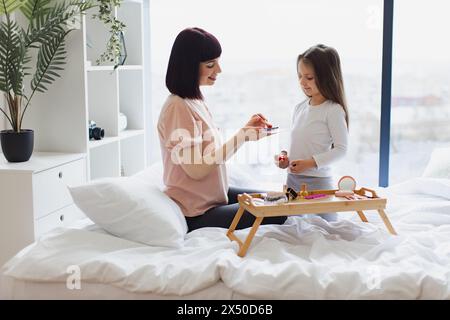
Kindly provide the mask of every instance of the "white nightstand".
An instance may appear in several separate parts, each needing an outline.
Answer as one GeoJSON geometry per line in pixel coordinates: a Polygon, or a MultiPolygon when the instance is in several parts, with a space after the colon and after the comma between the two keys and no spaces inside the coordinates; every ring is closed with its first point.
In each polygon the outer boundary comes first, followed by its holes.
{"type": "Polygon", "coordinates": [[[20,250],[37,239],[42,234],[58,226],[65,226],[85,215],[75,206],[66,186],[83,184],[87,181],[86,158],[85,154],[34,152],[29,161],[21,163],[8,163],[0,152],[0,266],[20,250]]]}

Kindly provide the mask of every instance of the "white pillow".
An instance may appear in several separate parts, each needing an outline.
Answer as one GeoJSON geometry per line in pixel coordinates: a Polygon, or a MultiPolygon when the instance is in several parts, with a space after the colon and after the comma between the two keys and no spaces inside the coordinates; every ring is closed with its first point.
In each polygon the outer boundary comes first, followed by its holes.
{"type": "Polygon", "coordinates": [[[132,177],[134,177],[138,178],[146,182],[156,185],[160,190],[164,190],[165,186],[163,180],[163,165],[161,161],[158,161],[149,166],[143,170],[137,173],[132,177]]]}
{"type": "Polygon", "coordinates": [[[68,188],[76,205],[92,220],[98,225],[115,236],[153,246],[174,247],[182,247],[187,230],[187,225],[184,217],[178,205],[156,186],[134,177],[121,177],[100,179],[84,185],[68,188]]]}
{"type": "Polygon", "coordinates": [[[443,178],[450,179],[450,146],[445,148],[438,148],[434,149],[432,153],[429,161],[421,177],[436,178],[443,178]]]}

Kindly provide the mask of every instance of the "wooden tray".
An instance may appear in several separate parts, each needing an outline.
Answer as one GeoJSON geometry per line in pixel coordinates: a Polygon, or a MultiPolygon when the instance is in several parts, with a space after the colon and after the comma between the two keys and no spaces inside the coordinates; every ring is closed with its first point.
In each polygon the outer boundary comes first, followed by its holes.
{"type": "Polygon", "coordinates": [[[309,199],[297,198],[286,203],[270,204],[261,204],[253,199],[262,199],[262,194],[242,194],[238,195],[239,208],[226,235],[231,239],[238,242],[240,249],[238,254],[241,258],[245,255],[256,232],[264,217],[287,216],[291,215],[312,214],[335,212],[343,212],[356,211],[363,222],[368,222],[368,221],[362,210],[376,210],[379,214],[389,232],[394,235],[397,234],[384,211],[386,207],[387,199],[378,197],[375,191],[367,188],[361,188],[353,192],[364,199],[349,200],[342,197],[337,197],[334,195],[337,190],[318,190],[308,191],[308,195],[321,194],[329,195],[325,198],[309,199]],[[255,221],[244,243],[234,234],[235,229],[245,210],[256,217],[255,221]]]}

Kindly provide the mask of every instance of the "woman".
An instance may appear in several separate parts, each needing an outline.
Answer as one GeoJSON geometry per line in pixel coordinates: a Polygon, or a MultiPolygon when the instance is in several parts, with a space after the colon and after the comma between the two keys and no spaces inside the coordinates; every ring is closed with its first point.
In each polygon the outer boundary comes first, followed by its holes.
{"type": "MultiPolygon", "coordinates": [[[[165,191],[180,207],[186,218],[189,231],[204,227],[216,227],[229,228],[238,208],[237,195],[245,192],[250,193],[258,191],[228,187],[225,162],[247,141],[255,141],[267,135],[261,129],[271,127],[264,116],[260,114],[253,115],[244,127],[226,143],[222,143],[221,138],[200,90],[200,86],[213,86],[221,69],[219,63],[221,47],[217,39],[211,34],[199,28],[188,28],[178,34],[172,48],[166,76],[166,85],[171,94],[167,99],[161,111],[158,123],[158,129],[163,160],[165,191]]],[[[246,211],[238,224],[237,229],[250,227],[256,219],[246,211]]],[[[287,217],[264,218],[263,224],[283,224],[287,217]]]]}

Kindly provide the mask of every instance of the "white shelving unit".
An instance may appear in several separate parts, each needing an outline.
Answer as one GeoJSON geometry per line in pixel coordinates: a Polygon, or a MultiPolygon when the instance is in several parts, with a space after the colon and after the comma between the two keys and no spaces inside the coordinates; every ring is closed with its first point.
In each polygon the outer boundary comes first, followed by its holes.
{"type": "Polygon", "coordinates": [[[147,94],[151,91],[149,79],[150,75],[149,42],[147,38],[149,34],[149,0],[126,0],[115,11],[116,16],[127,25],[124,34],[127,57],[124,65],[114,69],[112,64],[96,65],[96,61],[104,50],[109,36],[108,31],[102,23],[91,18],[90,13],[83,17],[81,29],[71,32],[66,42],[67,64],[59,79],[50,87],[47,93],[35,96],[33,103],[24,119],[24,128],[32,128],[35,132],[35,151],[87,153],[87,174],[89,180],[105,177],[116,177],[122,175],[131,175],[145,168],[147,160],[151,158],[148,137],[151,132],[147,124],[151,124],[150,100],[147,94]],[[105,130],[105,137],[100,140],[88,140],[88,120],[96,121],[97,126],[105,130]],[[119,132],[119,112],[127,116],[127,128],[119,132]]]}
{"type": "MultiPolygon", "coordinates": [[[[7,123],[6,123],[7,121],[5,116],[4,118],[3,114],[0,118],[0,130],[3,130],[7,128],[7,123]]],[[[6,105],[6,99],[4,97],[0,97],[0,104],[1,102],[3,106],[6,105]]]]}

